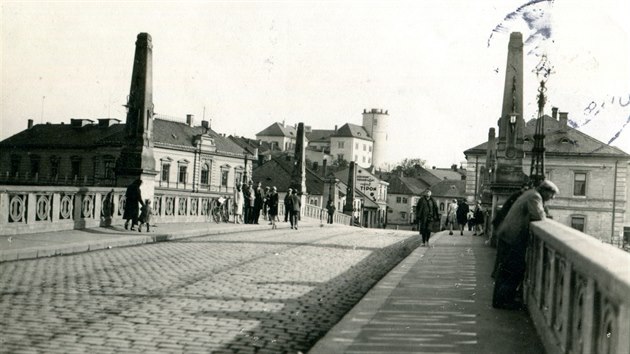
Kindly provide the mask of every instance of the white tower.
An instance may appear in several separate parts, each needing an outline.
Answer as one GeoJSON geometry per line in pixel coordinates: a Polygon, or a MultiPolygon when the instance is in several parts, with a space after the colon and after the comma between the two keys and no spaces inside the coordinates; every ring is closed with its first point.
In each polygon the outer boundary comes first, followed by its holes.
{"type": "Polygon", "coordinates": [[[368,110],[364,109],[363,114],[363,126],[364,128],[373,140],[372,165],[377,170],[388,170],[388,169],[385,159],[387,155],[388,129],[389,120],[388,111],[381,109],[374,109],[368,110]]]}

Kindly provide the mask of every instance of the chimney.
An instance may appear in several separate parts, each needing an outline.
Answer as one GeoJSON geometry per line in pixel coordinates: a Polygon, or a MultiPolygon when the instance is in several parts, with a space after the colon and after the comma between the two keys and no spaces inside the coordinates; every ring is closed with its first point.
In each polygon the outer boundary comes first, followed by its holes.
{"type": "Polygon", "coordinates": [[[28,119],[27,128],[27,129],[31,129],[33,126],[33,119],[28,119]]]}
{"type": "Polygon", "coordinates": [[[558,108],[556,107],[552,107],[552,117],[554,120],[558,120],[558,108]]]}
{"type": "Polygon", "coordinates": [[[336,124],[334,127],[334,131],[337,132],[338,128],[338,127],[336,124]]]}
{"type": "Polygon", "coordinates": [[[560,131],[565,132],[567,131],[568,117],[568,112],[560,112],[559,115],[559,117],[560,131]]]}
{"type": "Polygon", "coordinates": [[[194,125],[194,115],[190,114],[187,114],[186,117],[186,121],[187,125],[191,126],[192,128],[194,125]]]}
{"type": "Polygon", "coordinates": [[[208,129],[210,129],[209,121],[205,120],[202,120],[201,122],[201,126],[207,130],[208,129]]]}
{"type": "Polygon", "coordinates": [[[327,171],[327,159],[324,158],[322,164],[322,176],[325,177],[326,177],[327,171]]]}

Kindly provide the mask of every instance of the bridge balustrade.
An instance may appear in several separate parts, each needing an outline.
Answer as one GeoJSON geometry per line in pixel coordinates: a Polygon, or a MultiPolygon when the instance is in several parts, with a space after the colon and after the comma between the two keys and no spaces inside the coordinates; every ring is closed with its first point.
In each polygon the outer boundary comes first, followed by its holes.
{"type": "MultiPolygon", "coordinates": [[[[4,185],[0,191],[0,235],[9,235],[67,230],[88,228],[122,223],[125,205],[125,188],[121,187],[26,186],[4,185]]],[[[195,222],[206,222],[212,220],[211,210],[216,200],[223,197],[230,215],[234,215],[232,193],[214,193],[193,192],[181,190],[163,189],[157,187],[154,191],[152,205],[153,211],[151,223],[195,222]]],[[[321,220],[325,222],[327,215],[324,209],[311,205],[305,205],[302,211],[304,216],[321,220]]],[[[341,213],[335,213],[333,222],[349,225],[350,217],[341,213]]],[[[279,216],[284,216],[284,204],[280,201],[279,216]]]]}
{"type": "Polygon", "coordinates": [[[587,235],[552,220],[532,222],[527,258],[527,273],[524,285],[524,294],[531,317],[548,353],[630,353],[630,254],[587,235]]]}

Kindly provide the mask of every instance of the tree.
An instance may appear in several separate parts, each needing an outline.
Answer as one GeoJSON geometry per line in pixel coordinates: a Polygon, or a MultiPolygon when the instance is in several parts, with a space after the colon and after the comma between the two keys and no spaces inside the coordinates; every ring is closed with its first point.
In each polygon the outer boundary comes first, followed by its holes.
{"type": "Polygon", "coordinates": [[[402,172],[406,176],[415,176],[418,168],[424,168],[426,164],[426,160],[418,158],[405,158],[400,162],[396,164],[392,172],[398,173],[402,172]]]}
{"type": "Polygon", "coordinates": [[[332,165],[336,167],[343,168],[344,168],[348,167],[349,163],[345,159],[341,158],[339,158],[334,161],[333,161],[332,165]]]}

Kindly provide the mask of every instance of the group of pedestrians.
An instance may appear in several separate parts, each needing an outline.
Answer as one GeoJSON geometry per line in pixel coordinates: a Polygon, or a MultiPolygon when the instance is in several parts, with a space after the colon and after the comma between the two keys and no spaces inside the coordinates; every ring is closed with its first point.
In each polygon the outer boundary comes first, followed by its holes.
{"type": "MultiPolygon", "coordinates": [[[[254,189],[253,183],[237,186],[235,198],[235,223],[258,224],[261,216],[272,226],[272,229],[276,229],[279,221],[278,213],[279,205],[279,195],[276,186],[262,188],[262,184],[259,181],[254,189]]],[[[284,199],[285,213],[284,221],[291,223],[291,229],[298,229],[298,224],[301,207],[301,199],[298,194],[298,191],[289,188],[284,199]]]]}
{"type": "MultiPolygon", "coordinates": [[[[494,235],[498,240],[495,264],[492,276],[495,280],[492,302],[492,307],[500,309],[523,309],[522,294],[522,288],[526,267],[526,253],[530,234],[529,227],[531,222],[551,218],[545,203],[555,197],[559,192],[558,188],[551,180],[544,180],[535,189],[530,189],[529,184],[523,184],[520,190],[509,197],[497,213],[492,221],[494,235]]],[[[422,239],[422,246],[428,245],[431,232],[431,224],[439,218],[437,205],[431,196],[431,192],[427,190],[419,200],[416,207],[416,220],[422,239]]],[[[446,223],[450,226],[449,235],[453,234],[453,225],[457,222],[460,226],[460,235],[463,235],[463,227],[470,219],[469,215],[470,211],[466,203],[454,199],[447,207],[446,223]]],[[[484,216],[479,201],[473,212],[473,218],[477,220],[476,227],[480,224],[479,220],[484,216]]]]}
{"type": "Polygon", "coordinates": [[[449,228],[449,235],[453,235],[453,229],[459,230],[462,236],[467,225],[469,231],[473,231],[473,236],[479,235],[483,235],[484,232],[483,228],[485,217],[483,208],[482,208],[480,200],[476,202],[475,207],[471,210],[465,200],[461,199],[461,200],[454,199],[448,204],[444,228],[444,229],[449,228]]]}

